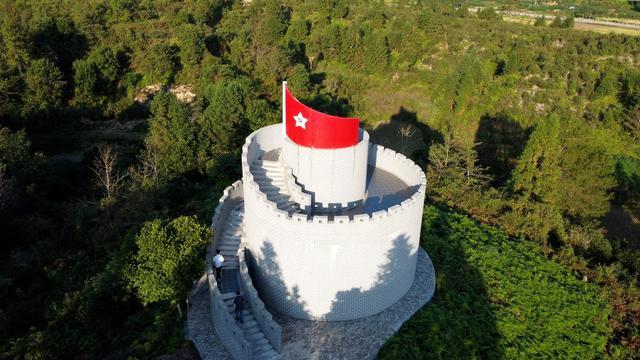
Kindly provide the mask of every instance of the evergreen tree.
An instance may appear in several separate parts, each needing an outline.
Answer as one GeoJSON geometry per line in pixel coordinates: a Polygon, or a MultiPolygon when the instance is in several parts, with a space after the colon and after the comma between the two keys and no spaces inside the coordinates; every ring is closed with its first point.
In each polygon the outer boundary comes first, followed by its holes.
{"type": "Polygon", "coordinates": [[[309,72],[303,64],[297,64],[289,70],[289,75],[287,79],[287,84],[292,93],[299,99],[303,100],[308,98],[311,92],[312,86],[309,72]]]}
{"type": "Polygon", "coordinates": [[[149,83],[157,83],[155,82],[165,83],[170,82],[174,75],[177,63],[177,50],[174,46],[162,44],[157,44],[150,47],[145,54],[142,69],[149,83]]]}
{"type": "Polygon", "coordinates": [[[287,38],[294,41],[298,43],[304,43],[309,33],[309,24],[305,18],[297,17],[292,20],[290,25],[287,30],[287,38]]]}
{"type": "Polygon", "coordinates": [[[262,1],[257,1],[250,6],[255,6],[261,8],[261,15],[258,22],[253,28],[253,36],[254,42],[257,46],[262,48],[272,46],[280,42],[281,36],[285,34],[289,25],[288,23],[289,17],[289,9],[284,7],[276,0],[266,0],[262,1]]]}
{"type": "Polygon", "coordinates": [[[562,124],[561,138],[562,142],[562,150],[559,164],[561,171],[561,175],[556,184],[556,188],[560,196],[559,206],[564,216],[574,223],[588,223],[596,221],[607,213],[610,209],[611,191],[616,183],[613,176],[614,170],[614,161],[611,156],[606,153],[606,145],[600,142],[599,135],[590,128],[568,116],[562,124]]]}
{"type": "Polygon", "coordinates": [[[477,15],[479,19],[489,20],[493,20],[493,21],[497,20],[501,20],[501,15],[500,17],[493,7],[487,7],[479,11],[477,15]]]}
{"type": "Polygon", "coordinates": [[[210,86],[205,95],[209,103],[204,112],[200,123],[199,154],[199,161],[202,166],[209,167],[217,157],[240,148],[250,129],[250,125],[246,117],[246,106],[254,97],[250,81],[244,77],[229,81],[222,81],[210,86]]]}
{"type": "Polygon", "coordinates": [[[505,216],[507,225],[515,226],[515,231],[545,244],[551,232],[562,238],[565,234],[560,205],[562,197],[557,186],[562,174],[560,163],[560,155],[562,150],[560,132],[560,122],[557,117],[553,116],[545,121],[541,121],[536,127],[531,135],[512,175],[512,187],[515,197],[511,205],[511,212],[505,216]]]}
{"type": "Polygon", "coordinates": [[[536,19],[534,22],[534,26],[538,27],[542,26],[546,26],[546,18],[543,14],[543,16],[536,17],[536,19]]]}
{"type": "Polygon", "coordinates": [[[574,20],[573,16],[567,16],[562,22],[561,27],[564,28],[573,28],[574,24],[574,20]]]}
{"type": "Polygon", "coordinates": [[[191,24],[183,24],[178,30],[178,36],[180,47],[180,52],[179,54],[182,64],[188,66],[195,66],[201,62],[205,52],[205,40],[203,31],[199,26],[191,24]]]}
{"type": "Polygon", "coordinates": [[[552,27],[558,28],[562,27],[563,23],[562,19],[558,16],[553,19],[549,26],[552,27]]]}
{"type": "Polygon", "coordinates": [[[365,35],[363,40],[364,64],[366,71],[374,73],[384,71],[388,66],[390,58],[390,51],[386,37],[382,33],[376,32],[372,32],[365,35]]]}
{"type": "Polygon", "coordinates": [[[92,62],[84,60],[76,60],[73,65],[74,71],[74,87],[75,95],[84,99],[92,99],[95,93],[99,79],[97,70],[92,62]]]}
{"type": "Polygon", "coordinates": [[[23,114],[28,115],[36,112],[43,113],[61,108],[62,102],[63,88],[65,84],[63,80],[63,75],[53,62],[46,59],[37,59],[32,62],[26,72],[25,76],[26,94],[25,92],[23,114]]]}
{"type": "Polygon", "coordinates": [[[197,148],[196,137],[196,130],[189,117],[188,108],[179,102],[173,94],[162,92],[156,95],[151,103],[152,116],[149,120],[149,130],[145,142],[146,146],[157,155],[160,173],[164,175],[173,176],[196,169],[196,152],[197,148]]]}

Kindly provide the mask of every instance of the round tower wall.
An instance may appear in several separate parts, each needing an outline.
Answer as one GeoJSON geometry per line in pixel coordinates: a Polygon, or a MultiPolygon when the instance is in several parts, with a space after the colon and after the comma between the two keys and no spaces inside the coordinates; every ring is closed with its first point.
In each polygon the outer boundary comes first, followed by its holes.
{"type": "Polygon", "coordinates": [[[422,170],[406,157],[376,145],[368,146],[368,165],[381,167],[399,177],[415,190],[410,198],[385,210],[369,214],[330,217],[317,215],[309,217],[303,214],[290,214],[279,209],[260,190],[249,170],[249,164],[263,153],[281,146],[281,129],[276,125],[259,130],[247,138],[242,157],[245,204],[245,220],[243,242],[250,252],[252,277],[263,301],[279,312],[297,318],[331,320],[347,320],[368,316],[383,310],[397,301],[408,291],[414,280],[426,181],[422,170]]]}

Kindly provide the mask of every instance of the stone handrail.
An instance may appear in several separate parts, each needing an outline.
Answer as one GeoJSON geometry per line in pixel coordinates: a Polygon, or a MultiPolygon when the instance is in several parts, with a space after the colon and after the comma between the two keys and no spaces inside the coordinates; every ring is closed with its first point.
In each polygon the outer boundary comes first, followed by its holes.
{"type": "Polygon", "coordinates": [[[212,223],[211,227],[214,234],[214,240],[211,244],[212,246],[216,244],[219,238],[222,234],[222,230],[230,211],[242,202],[243,190],[242,180],[238,180],[224,190],[223,194],[219,200],[219,204],[217,205],[212,218],[212,223]]]}
{"type": "Polygon", "coordinates": [[[251,345],[244,337],[244,333],[237,325],[234,318],[230,314],[227,306],[222,298],[222,293],[218,287],[212,267],[212,262],[214,245],[222,234],[223,227],[227,220],[230,211],[238,205],[242,200],[242,181],[237,181],[225,189],[219,203],[215,209],[211,227],[214,232],[214,239],[211,246],[209,247],[205,262],[210,298],[210,308],[213,324],[220,339],[229,352],[237,359],[245,359],[247,360],[252,358],[252,350],[251,345]]]}
{"type": "Polygon", "coordinates": [[[269,342],[277,352],[280,352],[282,347],[282,329],[280,325],[276,323],[260,298],[257,291],[254,287],[248,270],[248,266],[245,260],[245,250],[241,250],[238,255],[239,257],[239,265],[240,285],[245,295],[245,298],[249,303],[252,309],[253,315],[260,328],[269,342]]]}
{"type": "Polygon", "coordinates": [[[291,168],[287,168],[285,173],[286,183],[287,188],[292,200],[298,203],[301,207],[303,209],[310,211],[312,204],[312,198],[311,194],[304,192],[302,186],[298,184],[293,173],[291,168]]]}
{"type": "Polygon", "coordinates": [[[207,271],[210,299],[210,309],[213,323],[217,333],[221,341],[229,352],[233,355],[235,359],[239,359],[248,360],[252,358],[252,350],[251,345],[244,337],[244,333],[237,325],[234,319],[229,312],[227,306],[223,300],[210,264],[207,267],[207,271]]]}

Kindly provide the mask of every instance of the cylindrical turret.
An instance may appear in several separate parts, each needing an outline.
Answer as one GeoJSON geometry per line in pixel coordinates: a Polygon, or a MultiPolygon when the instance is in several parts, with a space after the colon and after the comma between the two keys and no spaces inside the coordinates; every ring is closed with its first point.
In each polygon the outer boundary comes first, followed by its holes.
{"type": "Polygon", "coordinates": [[[359,133],[359,142],[354,146],[330,149],[322,149],[303,146],[295,143],[285,134],[283,143],[282,158],[285,166],[291,169],[298,183],[303,187],[304,191],[312,195],[313,207],[314,211],[337,211],[354,207],[362,203],[365,193],[369,139],[368,133],[360,128],[359,133]]]}

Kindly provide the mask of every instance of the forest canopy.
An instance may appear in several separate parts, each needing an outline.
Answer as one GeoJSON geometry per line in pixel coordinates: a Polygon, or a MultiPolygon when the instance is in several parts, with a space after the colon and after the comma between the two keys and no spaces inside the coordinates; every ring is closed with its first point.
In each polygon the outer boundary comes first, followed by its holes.
{"type": "MultiPolygon", "coordinates": [[[[3,243],[0,256],[0,358],[146,358],[172,353],[189,346],[183,334],[185,294],[202,272],[203,254],[211,235],[207,225],[223,189],[241,176],[240,148],[249,132],[279,121],[281,80],[287,80],[292,92],[309,106],[335,115],[359,117],[375,142],[406,154],[425,169],[428,182],[422,243],[441,273],[433,303],[420,310],[383,349],[381,357],[407,356],[423,358],[504,357],[633,358],[640,356],[640,73],[640,37],[578,31],[568,19],[527,25],[507,22],[495,10],[544,5],[536,1],[494,1],[496,9],[468,10],[475,1],[322,1],[130,0],[45,1],[25,0],[0,2],[0,223],[3,243]],[[477,326],[478,319],[491,326],[489,331],[477,326]]],[[[633,19],[639,12],[628,2],[581,1],[575,11],[587,16],[617,15],[633,19]]],[[[556,1],[564,10],[570,2],[556,1]]]]}

